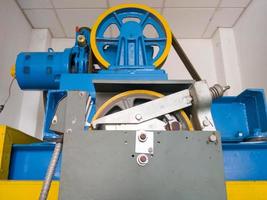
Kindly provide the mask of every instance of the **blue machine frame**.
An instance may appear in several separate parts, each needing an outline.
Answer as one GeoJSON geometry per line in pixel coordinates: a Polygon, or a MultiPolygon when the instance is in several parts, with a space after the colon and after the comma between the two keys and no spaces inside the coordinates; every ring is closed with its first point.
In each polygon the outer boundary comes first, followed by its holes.
{"type": "MultiPolygon", "coordinates": [[[[145,58],[152,58],[146,62],[132,62],[130,57],[125,66],[125,62],[121,62],[121,56],[114,58],[114,49],[118,49],[119,41],[116,40],[116,46],[113,40],[105,41],[107,43],[98,43],[103,51],[106,44],[113,46],[106,51],[102,53],[112,64],[108,70],[99,70],[91,73],[88,67],[90,52],[90,30],[87,28],[79,28],[76,33],[76,38],[80,35],[84,36],[86,43],[80,44],[77,38],[73,48],[67,49],[63,52],[55,52],[51,49],[47,52],[22,53],[18,55],[16,66],[16,75],[19,85],[23,89],[29,89],[48,90],[47,99],[44,129],[44,139],[55,138],[57,135],[49,130],[50,124],[54,115],[58,102],[66,95],[66,91],[75,90],[88,91],[94,102],[95,99],[95,90],[93,80],[168,80],[167,75],[164,70],[157,69],[152,65],[154,61],[152,46],[156,44],[161,48],[159,52],[163,51],[164,42],[146,40],[151,46],[146,48],[141,53],[145,58]]],[[[264,166],[267,164],[267,143],[263,141],[258,142],[257,139],[266,138],[267,124],[267,117],[265,97],[263,90],[247,90],[235,97],[223,97],[213,101],[212,108],[212,113],[217,130],[221,133],[223,148],[225,175],[226,180],[267,180],[267,171],[264,166]]],[[[13,145],[10,166],[9,179],[18,180],[43,180],[54,148],[54,143],[45,142],[31,145],[13,145]]],[[[114,21],[114,16],[109,18],[101,24],[100,31],[97,36],[103,36],[106,29],[114,21]]],[[[135,27],[137,23],[128,23],[126,29],[122,31],[123,37],[128,37],[128,30],[135,27]]],[[[162,27],[152,20],[151,23],[155,25],[160,37],[164,35],[162,27]]],[[[60,161],[56,169],[54,179],[60,179],[60,161]]],[[[95,112],[94,106],[87,120],[90,121],[95,112]]],[[[146,17],[147,13],[138,13],[142,18],[146,17]]],[[[147,39],[138,32],[139,37],[144,40],[147,39]]],[[[132,13],[132,18],[137,16],[132,13]]],[[[141,52],[135,52],[136,56],[141,52]]],[[[127,52],[130,50],[122,48],[127,52]]]]}

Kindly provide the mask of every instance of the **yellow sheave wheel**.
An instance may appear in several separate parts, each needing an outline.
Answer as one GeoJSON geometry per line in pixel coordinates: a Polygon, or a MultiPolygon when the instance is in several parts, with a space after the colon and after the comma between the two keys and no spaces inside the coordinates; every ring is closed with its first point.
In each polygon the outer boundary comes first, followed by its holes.
{"type": "Polygon", "coordinates": [[[166,44],[164,50],[157,60],[154,61],[153,65],[157,68],[161,67],[168,55],[171,47],[172,41],[172,37],[171,30],[166,20],[161,15],[159,12],[147,6],[139,4],[123,4],[116,6],[112,7],[104,12],[104,13],[100,15],[94,24],[90,35],[90,42],[92,50],[96,58],[101,66],[107,69],[110,65],[110,64],[101,54],[97,46],[97,41],[96,41],[98,29],[102,21],[104,21],[108,16],[117,11],[123,9],[125,9],[130,8],[128,9],[134,8],[143,10],[151,14],[157,19],[164,30],[166,35],[166,44]]]}
{"type": "MultiPolygon", "coordinates": [[[[97,111],[92,120],[93,121],[99,118],[104,116],[109,112],[112,107],[112,105],[116,104],[116,102],[124,98],[126,98],[132,96],[138,96],[143,95],[147,97],[151,97],[153,99],[159,98],[165,96],[162,94],[154,91],[146,90],[131,90],[121,93],[120,93],[114,96],[104,103],[97,111]]],[[[182,110],[177,111],[177,112],[182,120],[186,126],[188,130],[193,131],[193,126],[187,115],[183,110],[182,110]]]]}

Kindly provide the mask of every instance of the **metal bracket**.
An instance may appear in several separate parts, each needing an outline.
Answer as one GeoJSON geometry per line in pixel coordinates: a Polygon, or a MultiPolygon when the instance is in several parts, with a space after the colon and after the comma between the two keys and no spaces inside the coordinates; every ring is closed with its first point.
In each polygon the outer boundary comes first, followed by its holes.
{"type": "Polygon", "coordinates": [[[214,131],[216,130],[211,113],[211,109],[210,111],[212,100],[212,96],[206,81],[199,81],[194,83],[190,89],[190,93],[193,99],[192,109],[191,110],[193,123],[196,130],[214,131]]]}
{"type": "Polygon", "coordinates": [[[90,103],[91,99],[87,92],[79,91],[69,91],[66,97],[61,100],[58,104],[58,106],[50,127],[50,130],[54,131],[61,134],[66,133],[64,132],[71,133],[74,129],[77,130],[84,130],[84,128],[86,124],[87,118],[86,118],[90,109],[90,103]]]}
{"type": "Polygon", "coordinates": [[[153,154],[154,150],[154,133],[150,131],[138,130],[140,131],[136,131],[135,148],[135,152],[138,153],[149,154],[153,154]]]}

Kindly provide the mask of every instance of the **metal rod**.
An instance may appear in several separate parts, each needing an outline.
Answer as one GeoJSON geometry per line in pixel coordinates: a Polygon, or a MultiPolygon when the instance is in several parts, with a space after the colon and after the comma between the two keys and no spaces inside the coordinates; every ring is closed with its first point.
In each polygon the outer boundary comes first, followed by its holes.
{"type": "Polygon", "coordinates": [[[184,51],[175,37],[173,33],[172,34],[172,44],[176,52],[185,66],[192,78],[197,81],[200,81],[201,79],[200,75],[198,73],[188,58],[184,51]]]}
{"type": "Polygon", "coordinates": [[[48,195],[50,188],[52,180],[56,166],[62,147],[62,141],[57,143],[56,143],[52,157],[50,161],[50,163],[47,170],[45,179],[43,183],[42,189],[39,198],[39,200],[47,200],[48,195]]]}

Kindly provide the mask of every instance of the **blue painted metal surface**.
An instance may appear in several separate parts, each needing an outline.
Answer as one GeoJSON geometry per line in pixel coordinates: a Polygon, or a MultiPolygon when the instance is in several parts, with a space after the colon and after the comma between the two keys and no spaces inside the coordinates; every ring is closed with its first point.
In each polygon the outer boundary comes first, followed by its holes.
{"type": "MultiPolygon", "coordinates": [[[[43,180],[45,176],[47,168],[49,164],[54,148],[54,144],[48,143],[38,143],[34,144],[19,144],[13,145],[10,163],[9,174],[9,179],[14,180],[43,180]]],[[[60,177],[60,172],[61,162],[58,162],[53,179],[54,177],[57,181],[60,177]]],[[[61,161],[61,155],[60,158],[61,161]]]]}
{"type": "Polygon", "coordinates": [[[154,67],[153,65],[154,61],[158,59],[163,52],[165,48],[166,44],[166,32],[163,27],[158,21],[155,17],[148,17],[152,15],[152,14],[145,10],[137,8],[125,8],[109,14],[99,25],[96,36],[97,45],[100,53],[104,58],[104,59],[110,63],[111,67],[115,67],[119,66],[124,67],[149,66],[154,67]],[[114,33],[117,29],[118,34],[107,38],[105,35],[111,29],[114,33]],[[159,51],[153,51],[155,47],[159,51]],[[155,54],[153,57],[153,53],[155,54]]]}
{"type": "Polygon", "coordinates": [[[49,52],[23,52],[18,55],[16,62],[16,75],[19,86],[23,89],[55,89],[59,87],[59,81],[61,74],[68,73],[70,67],[70,63],[69,58],[71,53],[71,49],[67,49],[63,52],[54,52],[50,50],[49,52]]]}
{"type": "Polygon", "coordinates": [[[223,146],[224,166],[225,176],[226,180],[267,180],[267,171],[265,166],[267,165],[267,142],[263,142],[253,143],[246,142],[244,143],[224,143],[223,146]]]}
{"type": "Polygon", "coordinates": [[[58,89],[61,75],[68,73],[88,73],[88,61],[90,49],[90,31],[85,28],[81,28],[76,32],[76,36],[83,35],[86,39],[86,45],[79,45],[76,40],[74,47],[65,49],[64,52],[55,52],[51,49],[48,50],[48,52],[24,52],[20,53],[17,57],[16,64],[16,78],[21,89],[32,89],[45,90],[58,89]]]}
{"type": "MultiPolygon", "coordinates": [[[[105,31],[112,23],[121,26],[115,19],[123,17],[123,12],[110,16],[103,21],[97,34],[98,46],[101,50],[101,54],[112,64],[108,70],[98,70],[88,73],[88,67],[90,48],[90,31],[86,28],[82,28],[76,31],[76,36],[83,35],[87,41],[86,45],[81,45],[76,41],[73,48],[67,49],[63,52],[54,52],[52,51],[40,53],[22,53],[18,55],[16,66],[16,76],[19,84],[22,89],[31,89],[48,90],[45,121],[44,128],[44,138],[52,138],[57,137],[55,133],[48,130],[59,101],[66,95],[66,91],[73,90],[77,90],[88,91],[94,102],[95,98],[95,90],[93,80],[167,80],[167,75],[164,70],[155,69],[152,64],[162,52],[165,45],[164,30],[151,18],[143,26],[150,22],[156,29],[159,35],[159,39],[148,38],[144,38],[140,31],[140,24],[133,22],[126,22],[119,33],[123,36],[119,38],[115,37],[108,40],[104,38],[105,31]],[[155,56],[153,56],[154,51],[151,45],[159,46],[159,53],[155,56]],[[137,50],[134,48],[137,44],[143,46],[137,50]],[[129,38],[133,38],[132,40],[125,40],[129,38]]],[[[267,143],[247,143],[241,142],[259,137],[266,137],[267,127],[267,116],[265,98],[264,94],[262,90],[247,90],[236,97],[223,97],[213,102],[212,107],[212,114],[217,128],[222,136],[225,173],[226,180],[267,180],[267,171],[265,167],[267,163],[267,143]]],[[[51,157],[54,145],[50,143],[40,143],[42,144],[24,145],[13,145],[12,152],[9,179],[22,180],[43,180],[45,175],[46,170],[51,157]]],[[[129,16],[134,18],[138,16],[138,18],[145,21],[149,13],[132,9],[129,16]]],[[[59,180],[60,176],[60,163],[59,161],[54,178],[59,180]]],[[[90,121],[95,112],[95,105],[87,120],[90,121]]]]}
{"type": "Polygon", "coordinates": [[[220,98],[214,101],[212,105],[212,113],[213,117],[216,127],[222,134],[222,142],[238,142],[258,137],[266,137],[267,127],[267,112],[265,100],[265,95],[263,90],[249,89],[251,90],[246,90],[239,95],[235,97],[226,97],[220,98]]]}

